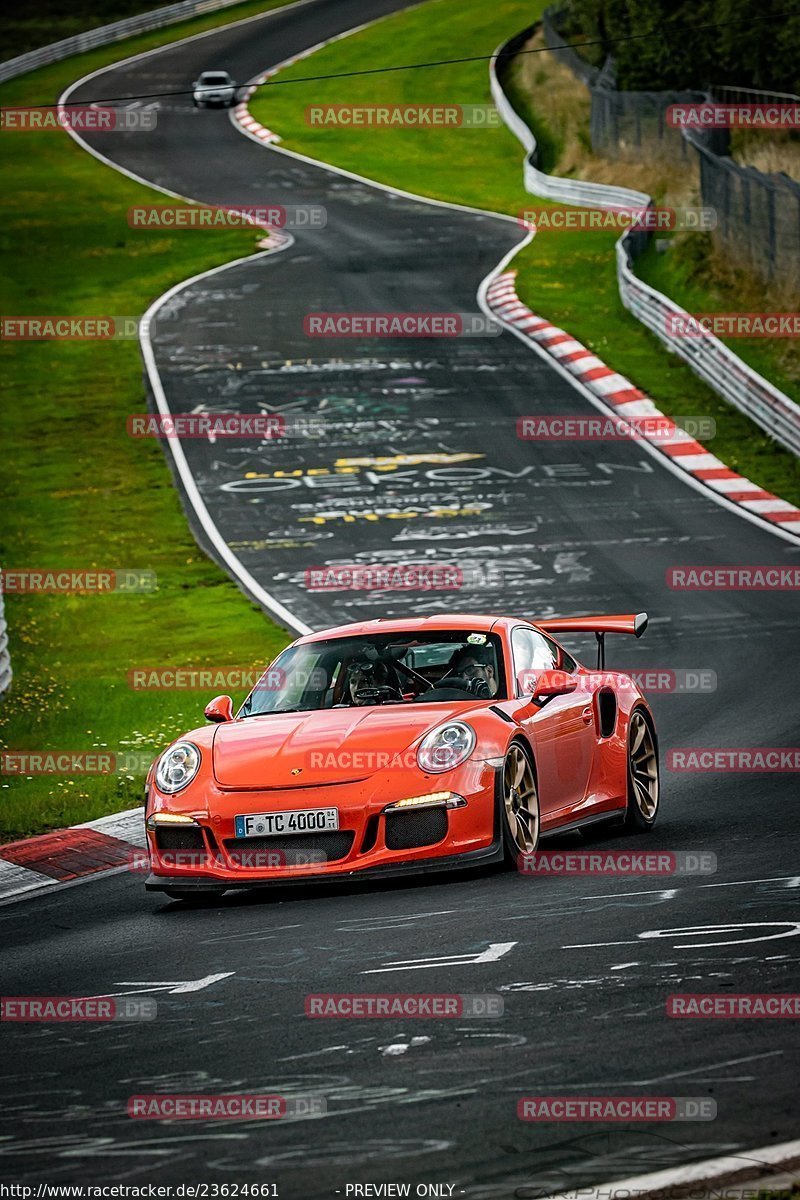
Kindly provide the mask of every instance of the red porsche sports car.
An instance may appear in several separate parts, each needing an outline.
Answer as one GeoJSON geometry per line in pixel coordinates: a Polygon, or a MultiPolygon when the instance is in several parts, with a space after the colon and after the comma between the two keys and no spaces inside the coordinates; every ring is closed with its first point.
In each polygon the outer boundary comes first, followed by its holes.
{"type": "Polygon", "coordinates": [[[218,696],[204,711],[210,724],[175,741],[152,766],[147,782],[145,814],[151,869],[146,886],[182,900],[249,885],[337,877],[369,877],[515,860],[534,851],[541,836],[615,819],[638,831],[654,824],[660,799],[656,727],[644,696],[629,675],[605,670],[604,639],[609,632],[642,636],[648,620],[644,613],[531,621],[510,617],[459,615],[369,621],[302,636],[277,657],[235,715],[230,697],[218,696]],[[553,634],[595,633],[598,645],[597,670],[583,666],[554,639],[553,634]]]}

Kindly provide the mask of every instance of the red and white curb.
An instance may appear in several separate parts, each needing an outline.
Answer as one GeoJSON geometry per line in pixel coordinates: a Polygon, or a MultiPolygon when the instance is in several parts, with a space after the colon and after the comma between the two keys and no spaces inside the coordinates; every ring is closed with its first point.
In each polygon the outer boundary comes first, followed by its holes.
{"type": "Polygon", "coordinates": [[[146,846],[142,807],[123,811],[83,824],[0,846],[0,901],[58,884],[71,883],[86,877],[131,866],[135,855],[146,846]]]}
{"type": "Polygon", "coordinates": [[[504,324],[521,332],[543,349],[613,413],[620,418],[658,418],[658,433],[648,437],[644,428],[640,435],[671,460],[673,464],[719,495],[757,517],[793,534],[800,534],[800,509],[733,471],[658,409],[652,400],[625,377],[609,368],[593,353],[568,333],[532,312],[517,296],[515,285],[516,270],[502,272],[487,288],[486,297],[491,312],[504,324]]]}
{"type": "Polygon", "coordinates": [[[273,143],[281,142],[280,136],[259,123],[250,114],[246,102],[250,97],[255,89],[254,87],[247,90],[245,101],[235,106],[233,112],[236,122],[254,136],[266,142],[273,143]]]}
{"type": "Polygon", "coordinates": [[[307,52],[303,52],[276,65],[249,81],[241,100],[232,110],[235,123],[239,125],[251,135],[265,142],[276,144],[281,142],[281,136],[260,124],[249,112],[248,103],[260,85],[264,84],[279,71],[307,56],[307,52]]]}

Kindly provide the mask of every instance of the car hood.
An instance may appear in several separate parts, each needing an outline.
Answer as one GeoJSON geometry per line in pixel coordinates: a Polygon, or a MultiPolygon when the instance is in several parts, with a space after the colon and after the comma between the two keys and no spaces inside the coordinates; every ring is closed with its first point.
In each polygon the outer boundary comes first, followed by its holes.
{"type": "MultiPolygon", "coordinates": [[[[387,767],[395,756],[401,755],[430,729],[453,717],[463,718],[484,704],[440,704],[323,710],[308,713],[266,714],[219,725],[216,730],[213,748],[213,766],[216,780],[222,788],[298,788],[364,779],[387,767]]],[[[412,752],[403,758],[402,765],[415,769],[415,758],[412,752]]]]}

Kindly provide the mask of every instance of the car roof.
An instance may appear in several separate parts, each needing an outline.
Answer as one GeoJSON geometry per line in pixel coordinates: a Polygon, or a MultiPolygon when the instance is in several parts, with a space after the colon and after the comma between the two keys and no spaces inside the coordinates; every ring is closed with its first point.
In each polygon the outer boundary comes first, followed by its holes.
{"type": "Polygon", "coordinates": [[[459,630],[479,632],[488,632],[498,625],[504,626],[508,623],[519,624],[519,619],[483,614],[464,614],[456,613],[414,618],[377,619],[343,625],[319,631],[297,639],[297,645],[335,638],[353,636],[365,636],[388,633],[430,633],[459,630]]]}

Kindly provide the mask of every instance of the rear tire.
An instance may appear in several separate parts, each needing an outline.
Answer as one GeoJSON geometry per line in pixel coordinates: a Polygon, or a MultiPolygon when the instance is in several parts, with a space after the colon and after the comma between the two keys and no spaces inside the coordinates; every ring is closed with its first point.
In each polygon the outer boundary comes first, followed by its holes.
{"type": "Polygon", "coordinates": [[[540,827],[539,802],[532,756],[520,742],[513,742],[507,751],[502,769],[500,783],[502,791],[502,833],[505,863],[517,867],[519,856],[533,854],[538,846],[540,827]]]}
{"type": "Polygon", "coordinates": [[[660,777],[656,736],[651,720],[645,710],[638,708],[631,713],[628,734],[628,802],[625,818],[625,827],[632,832],[639,832],[651,829],[656,822],[660,798],[660,777]]]}

